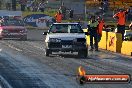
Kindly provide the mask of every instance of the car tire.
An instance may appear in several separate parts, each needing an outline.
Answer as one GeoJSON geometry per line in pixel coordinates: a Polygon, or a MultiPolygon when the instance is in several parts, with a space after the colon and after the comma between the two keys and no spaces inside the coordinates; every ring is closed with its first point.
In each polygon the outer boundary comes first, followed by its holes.
{"type": "Polygon", "coordinates": [[[51,50],[47,49],[45,49],[45,55],[48,56],[52,53],[51,50]]]}
{"type": "Polygon", "coordinates": [[[0,38],[1,41],[3,38],[0,38]]]}
{"type": "Polygon", "coordinates": [[[20,40],[25,41],[27,40],[27,36],[24,36],[20,38],[20,40]]]}
{"type": "Polygon", "coordinates": [[[78,56],[83,58],[87,58],[88,54],[88,50],[86,49],[82,49],[84,50],[80,50],[78,53],[78,56]]]}

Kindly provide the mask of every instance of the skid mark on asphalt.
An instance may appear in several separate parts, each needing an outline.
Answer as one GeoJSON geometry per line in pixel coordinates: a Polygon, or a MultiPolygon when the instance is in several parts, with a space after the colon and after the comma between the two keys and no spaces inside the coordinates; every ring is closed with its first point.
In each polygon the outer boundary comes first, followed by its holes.
{"type": "Polygon", "coordinates": [[[26,41],[28,42],[24,42],[32,46],[41,50],[45,51],[45,49],[44,42],[39,42],[41,41],[37,42],[39,41],[32,42],[26,41]]]}
{"type": "MultiPolygon", "coordinates": [[[[112,69],[112,71],[116,71],[114,72],[121,74],[125,73],[128,74],[132,73],[132,68],[131,70],[132,64],[131,66],[132,61],[129,57],[125,57],[117,55],[113,54],[115,55],[111,54],[110,54],[111,56],[112,57],[107,57],[107,56],[109,53],[101,52],[99,52],[100,54],[96,56],[92,59],[89,61],[85,61],[89,63],[92,62],[91,64],[96,63],[95,66],[97,65],[97,67],[100,67],[112,69]],[[101,53],[105,55],[103,56],[106,56],[106,57],[102,59],[103,58],[99,57],[99,55],[102,56],[101,53]],[[94,59],[95,58],[97,59],[94,59]]],[[[95,54],[97,54],[96,52],[95,54]]]]}
{"type": "Polygon", "coordinates": [[[0,75],[0,81],[2,85],[1,87],[0,85],[0,88],[13,88],[4,78],[0,75]],[[2,87],[2,86],[3,86],[4,87],[2,87]]]}
{"type": "MultiPolygon", "coordinates": [[[[32,73],[30,70],[31,73],[29,74],[32,74],[36,72],[34,69],[32,73]]],[[[24,72],[29,72],[29,69],[31,69],[31,68],[27,68],[27,69],[28,70],[24,72]]],[[[72,81],[71,83],[68,81],[67,80],[68,85],[70,83],[71,85],[72,81]]],[[[61,84],[59,82],[56,84],[61,84]]],[[[54,86],[56,83],[53,83],[54,86]]],[[[64,76],[65,78],[65,75],[61,75],[64,76]]],[[[32,49],[31,52],[33,52],[32,49]]],[[[25,50],[28,51],[30,50],[25,50]]],[[[14,62],[16,61],[11,61],[14,62]]],[[[26,70],[26,67],[24,67],[25,68],[26,70]]],[[[70,88],[69,86],[68,88],[70,88]]],[[[64,61],[63,60],[63,62],[64,62],[64,61]]],[[[20,65],[19,64],[19,66],[20,66],[20,65]]],[[[50,75],[50,74],[49,73],[49,75],[50,75]]],[[[57,78],[58,80],[58,77],[57,78]]],[[[69,79],[69,78],[68,77],[68,79],[69,79]]],[[[61,80],[62,80],[62,79],[61,78],[61,80]]],[[[55,81],[55,80],[54,79],[54,81],[55,81]]],[[[64,82],[64,84],[65,84],[65,83],[64,82]]],[[[56,88],[57,88],[57,87],[56,86],[56,88]]]]}
{"type": "Polygon", "coordinates": [[[49,88],[56,88],[54,87],[59,88],[78,88],[74,86],[77,86],[76,82],[72,82],[70,79],[65,76],[60,74],[61,73],[58,73],[50,68],[44,65],[42,66],[43,65],[39,66],[38,64],[31,61],[25,57],[22,57],[18,55],[19,56],[15,55],[11,55],[11,57],[9,54],[9,57],[6,53],[6,57],[8,58],[9,62],[13,64],[13,65],[17,67],[17,69],[20,69],[19,73],[20,74],[16,73],[19,74],[13,77],[17,79],[13,79],[13,83],[14,82],[18,81],[23,80],[25,85],[29,85],[31,84],[35,85],[36,83],[39,84],[40,84],[40,86],[44,84],[44,83],[49,86],[51,87],[49,88]],[[23,76],[22,78],[21,74],[26,74],[28,75],[27,77],[23,76]],[[29,81],[31,80],[27,78],[31,78],[34,79],[34,80],[33,82],[29,81]],[[41,81],[42,82],[39,82],[35,81],[36,78],[37,79],[41,81]],[[12,58],[9,58],[10,57],[12,58]],[[30,82],[32,83],[29,83],[30,82]],[[69,87],[66,87],[67,86],[69,87]]]}
{"type": "Polygon", "coordinates": [[[9,47],[17,51],[22,51],[22,50],[17,48],[12,45],[6,45],[9,47]]]}
{"type": "MultiPolygon", "coordinates": [[[[103,68],[103,66],[92,64],[95,62],[91,63],[88,63],[87,61],[87,63],[81,60],[79,61],[75,59],[74,60],[76,60],[72,62],[75,62],[81,65],[84,65],[88,67],[92,70],[92,69],[95,70],[96,69],[98,71],[106,72],[119,73],[119,72],[113,70],[109,71],[110,67],[109,69],[107,68],[106,70],[105,65],[103,68]],[[86,65],[89,64],[89,66],[86,65]],[[80,63],[78,63],[78,62],[79,62],[80,63]],[[83,63],[84,64],[82,64],[82,63],[83,63]]],[[[63,58],[59,57],[53,57],[61,60],[63,60],[63,62],[67,62],[68,61],[63,58]]],[[[25,51],[30,51],[30,53],[33,53],[33,50],[27,50],[25,51]]],[[[32,54],[35,55],[39,53],[37,53],[32,54]]],[[[72,57],[71,60],[73,60],[73,59],[72,57]]],[[[34,47],[31,45],[30,45],[30,46],[34,47]]],[[[38,45],[37,48],[39,47],[38,45]]],[[[52,65],[51,63],[50,65],[52,65]]],[[[36,48],[36,47],[35,46],[35,48],[36,48]]],[[[32,49],[32,48],[31,47],[31,49],[32,49]]],[[[67,58],[66,57],[66,59],[67,59],[67,58]]],[[[55,65],[55,67],[56,67],[56,66],[55,65]]]]}
{"type": "MultiPolygon", "coordinates": [[[[73,82],[75,82],[74,75],[73,76],[73,78],[69,77],[66,76],[71,74],[75,74],[75,71],[79,65],[83,65],[83,66],[88,68],[88,69],[88,73],[90,73],[92,71],[94,72],[98,71],[102,72],[102,69],[97,70],[98,65],[94,65],[87,63],[90,61],[87,59],[88,62],[84,62],[81,58],[80,60],[73,58],[63,58],[58,56],[56,57],[48,57],[48,58],[43,54],[41,53],[45,53],[41,50],[37,49],[37,47],[33,47],[31,43],[31,45],[23,42],[13,42],[13,40],[11,44],[12,44],[18,47],[22,48],[22,50],[26,53],[30,52],[32,54],[26,54],[31,58],[30,55],[36,58],[36,61],[41,59],[37,59],[39,58],[41,58],[44,60],[40,61],[43,63],[36,66],[40,66],[42,67],[37,67],[30,63],[26,61],[22,61],[22,59],[24,60],[28,58],[16,58],[22,56],[16,56],[15,54],[15,61],[10,59],[10,62],[15,64],[16,66],[20,66],[20,67],[22,70],[23,68],[22,73],[27,74],[29,74],[34,80],[38,78],[48,85],[52,86],[52,88],[70,88],[80,88],[80,86],[75,87],[71,87],[74,85],[77,85],[73,82]],[[52,68],[52,70],[59,72],[56,74],[52,71],[50,69],[52,68]],[[73,85],[72,86],[64,87],[65,86],[69,84],[73,85]],[[90,66],[94,66],[96,68],[94,68],[90,66]],[[51,68],[49,69],[47,67],[47,66],[51,68]],[[89,68],[93,68],[93,70],[90,69],[89,68]],[[47,72],[47,69],[50,71],[47,72]],[[48,65],[49,63],[50,65],[50,66],[48,65]],[[58,80],[57,82],[55,81],[58,80]],[[65,73],[66,71],[66,75],[65,73]],[[65,83],[64,81],[65,79],[65,83]],[[15,44],[16,43],[18,44],[15,44]],[[35,54],[35,57],[34,56],[35,54]],[[52,73],[53,72],[53,75],[52,73]],[[54,83],[51,83],[52,82],[54,83]]],[[[110,86],[104,85],[99,85],[93,84],[95,85],[89,84],[82,87],[83,88],[118,88],[131,88],[131,85],[128,87],[128,85],[126,84],[122,86],[120,85],[108,85],[110,86]]],[[[37,45],[38,47],[42,45],[40,44],[34,44],[37,45]]],[[[99,63],[94,61],[90,63],[99,63]]],[[[99,66],[103,65],[105,64],[99,64],[99,66]]],[[[29,81],[27,77],[26,82],[29,81]]],[[[32,61],[34,59],[29,59],[32,61]]],[[[113,70],[109,68],[108,70],[113,70]]],[[[35,62],[36,65],[38,62],[35,62]]],[[[94,59],[95,61],[98,59],[94,59]]]]}
{"type": "MultiPolygon", "coordinates": [[[[95,70],[95,68],[102,71],[106,71],[109,70],[104,67],[106,66],[102,67],[104,66],[94,65],[92,63],[90,64],[89,64],[89,68],[94,68],[95,70]],[[93,65],[93,66],[92,67],[92,65],[93,65]],[[104,68],[105,68],[105,69],[104,70],[104,68]]],[[[35,43],[30,42],[29,45],[36,48],[40,49],[42,48],[38,45],[39,46],[34,45],[36,46],[31,45],[35,43]]],[[[66,62],[66,60],[65,59],[61,57],[60,58],[58,57],[54,57],[61,60],[62,60],[66,62]]],[[[116,73],[120,73],[116,71],[110,71],[113,73],[113,72],[116,73]]],[[[30,53],[34,52],[31,50],[27,50],[31,52],[30,53]]],[[[85,62],[81,62],[79,64],[83,63],[85,62]]],[[[97,57],[96,55],[95,58],[97,57]]],[[[88,63],[84,63],[87,64],[88,64],[88,63]]],[[[34,55],[35,55],[35,54],[34,53],[34,55]]],[[[80,59],[80,61],[81,61],[81,60],[80,59]]],[[[74,60],[74,62],[75,62],[75,61],[74,60]]],[[[77,63],[78,63],[78,62],[77,61],[77,63]]],[[[94,62],[93,61],[93,63],[94,63],[94,62]]]]}

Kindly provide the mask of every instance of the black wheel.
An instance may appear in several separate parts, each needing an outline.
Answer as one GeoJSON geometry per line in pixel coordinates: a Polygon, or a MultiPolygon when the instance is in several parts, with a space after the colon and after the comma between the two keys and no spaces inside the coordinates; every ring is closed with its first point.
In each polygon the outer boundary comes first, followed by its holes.
{"type": "Polygon", "coordinates": [[[82,49],[84,50],[80,50],[78,53],[78,56],[83,58],[87,58],[88,54],[88,50],[86,49],[82,49]]]}
{"type": "Polygon", "coordinates": [[[20,40],[25,41],[27,40],[27,36],[24,36],[20,38],[20,40]]]}
{"type": "Polygon", "coordinates": [[[52,53],[51,50],[47,49],[45,49],[45,55],[48,56],[52,53]]]}
{"type": "Polygon", "coordinates": [[[1,41],[3,39],[1,38],[0,38],[1,41]]]}

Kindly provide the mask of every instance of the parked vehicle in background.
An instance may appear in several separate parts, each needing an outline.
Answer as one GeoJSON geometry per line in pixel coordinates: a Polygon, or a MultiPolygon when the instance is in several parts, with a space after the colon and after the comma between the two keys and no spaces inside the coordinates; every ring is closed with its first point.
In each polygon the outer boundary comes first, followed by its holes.
{"type": "Polygon", "coordinates": [[[21,12],[11,11],[2,11],[4,12],[0,13],[0,39],[14,39],[27,40],[27,30],[22,19],[21,12]]]}

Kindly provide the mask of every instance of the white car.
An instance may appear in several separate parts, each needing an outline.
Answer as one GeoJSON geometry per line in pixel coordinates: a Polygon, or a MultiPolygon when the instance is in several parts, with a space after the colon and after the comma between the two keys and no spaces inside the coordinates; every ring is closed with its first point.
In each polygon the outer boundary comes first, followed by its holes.
{"type": "Polygon", "coordinates": [[[58,51],[65,52],[78,52],[78,55],[82,57],[87,57],[88,51],[86,43],[85,33],[83,31],[81,27],[78,23],[53,23],[53,24],[48,31],[49,32],[44,32],[43,35],[46,35],[45,44],[46,42],[46,49],[45,49],[46,51],[45,52],[46,56],[50,56],[48,55],[53,53],[51,52],[60,52],[58,51]]]}

